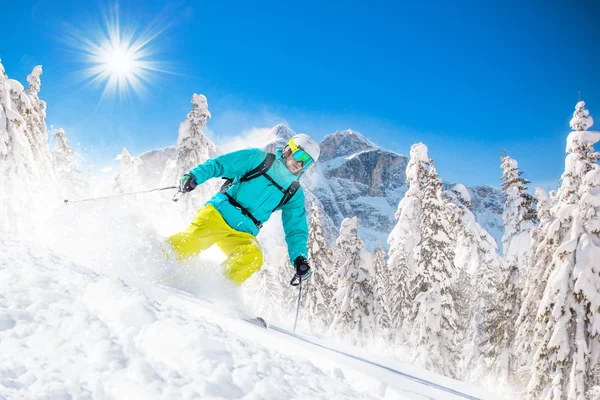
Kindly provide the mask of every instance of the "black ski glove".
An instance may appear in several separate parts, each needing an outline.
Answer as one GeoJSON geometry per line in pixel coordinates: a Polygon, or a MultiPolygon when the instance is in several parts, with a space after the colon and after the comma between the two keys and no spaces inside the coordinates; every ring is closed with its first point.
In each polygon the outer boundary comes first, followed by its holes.
{"type": "Polygon", "coordinates": [[[311,268],[308,263],[305,257],[299,255],[294,261],[294,265],[296,272],[290,283],[293,287],[299,285],[301,281],[305,281],[309,278],[312,272],[311,268]]]}
{"type": "Polygon", "coordinates": [[[186,174],[180,179],[179,184],[179,190],[180,192],[185,193],[192,191],[197,185],[197,181],[194,175],[190,173],[186,174]]]}

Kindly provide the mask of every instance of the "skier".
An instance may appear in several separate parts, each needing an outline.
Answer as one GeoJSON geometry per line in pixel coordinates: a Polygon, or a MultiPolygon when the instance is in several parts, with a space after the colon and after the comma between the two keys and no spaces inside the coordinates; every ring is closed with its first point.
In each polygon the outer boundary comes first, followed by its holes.
{"type": "Polygon", "coordinates": [[[275,154],[252,148],[233,152],[210,159],[194,168],[180,179],[179,190],[183,194],[192,191],[197,186],[214,177],[222,177],[226,179],[219,193],[212,197],[198,212],[187,229],[166,239],[179,262],[203,252],[216,243],[227,257],[222,265],[227,278],[240,285],[262,266],[263,258],[256,236],[274,211],[281,209],[283,226],[288,249],[289,258],[295,269],[295,273],[290,284],[297,285],[308,278],[312,272],[307,260],[307,247],[308,229],[306,219],[305,198],[298,181],[307,170],[315,165],[320,153],[320,148],[317,142],[308,135],[299,134],[292,137],[284,149],[278,149],[275,154]]]}

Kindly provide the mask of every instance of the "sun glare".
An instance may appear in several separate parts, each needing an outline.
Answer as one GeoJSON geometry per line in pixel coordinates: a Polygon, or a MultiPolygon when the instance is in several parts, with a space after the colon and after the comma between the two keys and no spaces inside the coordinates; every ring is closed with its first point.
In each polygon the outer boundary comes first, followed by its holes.
{"type": "Polygon", "coordinates": [[[98,32],[94,35],[89,35],[89,31],[73,28],[66,31],[64,39],[67,44],[83,57],[81,61],[87,65],[83,70],[83,80],[94,86],[103,87],[102,98],[112,95],[121,98],[126,97],[133,93],[139,97],[146,94],[148,84],[158,81],[161,73],[169,73],[164,62],[157,60],[156,39],[162,32],[167,24],[162,23],[163,28],[154,30],[151,26],[141,32],[119,25],[119,9],[117,4],[105,16],[98,32]]]}
{"type": "Polygon", "coordinates": [[[131,54],[130,55],[126,49],[119,48],[115,48],[106,53],[104,62],[107,68],[110,72],[116,74],[120,76],[124,76],[128,74],[133,72],[134,66],[134,60],[131,54]]]}

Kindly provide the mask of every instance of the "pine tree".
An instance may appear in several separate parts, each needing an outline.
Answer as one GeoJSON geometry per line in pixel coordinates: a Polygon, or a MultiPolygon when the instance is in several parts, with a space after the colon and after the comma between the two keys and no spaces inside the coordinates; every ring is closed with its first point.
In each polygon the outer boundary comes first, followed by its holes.
{"type": "Polygon", "coordinates": [[[132,192],[140,189],[142,183],[140,180],[137,167],[142,164],[142,160],[140,158],[131,156],[127,149],[123,147],[122,152],[116,159],[120,161],[120,168],[115,178],[113,186],[113,190],[118,193],[132,192]]]}
{"type": "Polygon", "coordinates": [[[330,334],[344,339],[350,339],[353,344],[364,344],[373,339],[375,320],[374,316],[375,304],[375,299],[372,281],[372,273],[361,257],[363,243],[358,237],[358,217],[344,219],[341,224],[340,235],[337,241],[338,251],[338,265],[342,265],[337,272],[339,276],[338,288],[335,295],[334,316],[330,330],[330,334]]]}
{"type": "Polygon", "coordinates": [[[392,294],[391,291],[394,286],[391,277],[391,273],[385,258],[387,253],[380,242],[373,256],[373,268],[375,272],[375,283],[374,288],[376,303],[378,307],[375,311],[375,320],[377,333],[376,336],[380,337],[389,342],[392,337],[392,326],[389,308],[389,303],[388,296],[392,294]]]}
{"type": "Polygon", "coordinates": [[[27,77],[29,85],[28,89],[23,92],[24,96],[21,96],[21,100],[24,100],[22,108],[22,115],[25,119],[28,133],[27,137],[30,141],[30,145],[35,157],[36,162],[44,173],[45,177],[42,181],[43,187],[52,194],[54,186],[54,177],[52,167],[52,159],[49,148],[49,143],[48,132],[45,120],[46,116],[46,103],[38,98],[41,86],[42,65],[37,65],[27,77]]]}
{"type": "Polygon", "coordinates": [[[57,129],[55,132],[55,144],[52,151],[53,167],[57,178],[57,182],[60,191],[63,196],[69,197],[79,192],[82,187],[82,183],[77,175],[81,173],[81,171],[73,159],[74,151],[69,144],[69,142],[63,129],[57,129]]]}
{"type": "Polygon", "coordinates": [[[593,386],[599,384],[597,370],[600,353],[600,279],[598,261],[600,257],[600,168],[597,163],[600,154],[594,150],[594,144],[600,141],[600,133],[586,130],[594,124],[583,102],[578,102],[570,124],[573,130],[567,139],[565,169],[552,213],[557,217],[548,228],[547,236],[558,245],[546,270],[547,281],[537,314],[536,340],[539,344],[535,354],[532,375],[527,388],[528,398],[563,399],[582,399],[593,386]]]}
{"type": "Polygon", "coordinates": [[[415,275],[411,282],[411,294],[415,297],[410,317],[412,328],[410,342],[415,350],[415,361],[429,370],[448,376],[455,376],[456,372],[455,367],[458,360],[456,348],[457,317],[451,288],[457,273],[453,264],[454,253],[449,235],[450,227],[450,217],[442,197],[441,190],[442,183],[431,160],[423,193],[421,211],[418,216],[420,239],[415,249],[415,275]]]}
{"type": "Polygon", "coordinates": [[[427,178],[427,172],[429,163],[426,146],[422,143],[418,143],[411,146],[410,159],[406,171],[406,177],[409,188],[404,197],[399,203],[395,216],[398,221],[390,234],[388,238],[389,249],[387,265],[391,275],[389,291],[386,295],[391,322],[393,340],[397,342],[403,342],[407,332],[411,329],[406,324],[407,317],[412,299],[409,290],[409,283],[415,271],[413,249],[420,240],[418,216],[420,212],[424,186],[427,178]]]}
{"type": "Polygon", "coordinates": [[[533,362],[534,348],[534,333],[536,322],[536,315],[546,282],[544,278],[545,267],[551,262],[551,257],[556,247],[546,240],[546,235],[549,227],[555,219],[551,212],[552,200],[542,188],[536,187],[535,196],[537,207],[537,213],[540,223],[537,227],[532,230],[531,254],[527,261],[527,265],[525,273],[523,291],[523,300],[516,323],[516,334],[514,346],[518,371],[518,377],[530,369],[533,362]]]}
{"type": "MultiPolygon", "coordinates": [[[[163,175],[162,184],[171,185],[176,182],[185,174],[198,165],[217,155],[217,148],[206,136],[202,130],[206,126],[207,120],[211,118],[206,97],[201,94],[194,94],[191,101],[193,108],[187,115],[186,119],[180,124],[177,145],[177,159],[169,163],[163,175]]],[[[179,203],[185,217],[189,219],[218,189],[217,184],[213,183],[204,184],[182,197],[179,203]]]]}
{"type": "Polygon", "coordinates": [[[2,217],[0,228],[18,235],[25,235],[30,238],[34,234],[37,227],[44,225],[43,221],[50,213],[42,209],[49,204],[53,204],[52,199],[55,193],[46,185],[52,182],[52,174],[50,170],[46,176],[37,161],[31,146],[32,136],[25,119],[28,98],[24,93],[24,87],[18,82],[8,78],[3,67],[0,62],[0,217],[2,217]],[[45,193],[39,197],[38,193],[45,193]]]}
{"type": "Polygon", "coordinates": [[[484,323],[487,340],[483,347],[482,352],[491,364],[491,372],[501,380],[506,381],[516,368],[515,357],[513,350],[513,345],[516,333],[515,325],[521,305],[522,274],[525,270],[530,252],[529,247],[531,239],[531,232],[537,220],[532,196],[527,193],[526,185],[528,181],[521,177],[517,161],[508,156],[501,157],[503,173],[502,177],[503,181],[502,189],[506,196],[505,206],[503,216],[505,231],[502,239],[504,259],[502,280],[498,288],[498,297],[495,304],[487,310],[484,323]]]}
{"type": "Polygon", "coordinates": [[[457,340],[463,344],[463,351],[465,355],[460,365],[460,375],[473,381],[477,381],[485,371],[486,361],[482,356],[480,347],[488,340],[483,323],[485,310],[491,306],[497,295],[496,291],[499,280],[501,260],[497,252],[497,244],[491,235],[477,223],[475,216],[470,210],[471,200],[467,190],[462,184],[458,184],[444,194],[451,217],[451,237],[454,244],[454,264],[458,272],[458,276],[452,288],[458,320],[457,340]]]}
{"type": "Polygon", "coordinates": [[[333,274],[334,256],[333,251],[327,245],[326,236],[324,230],[323,218],[326,211],[315,196],[311,200],[308,240],[308,245],[309,261],[313,271],[311,275],[309,283],[306,287],[303,306],[309,321],[310,326],[312,331],[323,331],[331,325],[334,290],[331,279],[333,274]]]}

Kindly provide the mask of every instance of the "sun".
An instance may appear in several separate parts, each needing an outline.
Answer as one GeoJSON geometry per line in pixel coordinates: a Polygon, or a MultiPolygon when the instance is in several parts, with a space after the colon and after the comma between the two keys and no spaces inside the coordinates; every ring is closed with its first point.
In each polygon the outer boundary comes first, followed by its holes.
{"type": "Polygon", "coordinates": [[[133,94],[140,98],[147,94],[147,87],[151,84],[157,82],[161,74],[169,73],[165,62],[158,60],[157,39],[164,30],[165,23],[161,24],[164,28],[158,29],[151,26],[141,31],[122,26],[119,21],[119,8],[116,4],[104,16],[100,25],[93,35],[89,35],[89,29],[83,30],[75,27],[65,30],[63,38],[66,44],[78,54],[85,66],[81,71],[82,80],[93,86],[102,88],[102,99],[109,97],[122,99],[133,94]]]}
{"type": "Polygon", "coordinates": [[[134,65],[135,57],[128,49],[120,48],[111,48],[104,56],[104,63],[106,68],[111,74],[115,74],[119,76],[125,76],[134,73],[134,65]]]}

